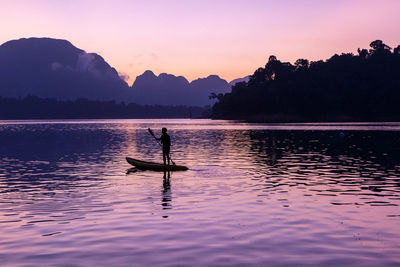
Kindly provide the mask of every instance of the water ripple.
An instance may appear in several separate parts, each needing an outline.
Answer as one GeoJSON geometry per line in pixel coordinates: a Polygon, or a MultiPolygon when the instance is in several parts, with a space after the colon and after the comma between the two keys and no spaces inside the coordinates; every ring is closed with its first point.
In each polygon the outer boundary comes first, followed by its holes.
{"type": "Polygon", "coordinates": [[[269,125],[201,120],[94,120],[90,121],[9,122],[0,124],[0,257],[4,265],[53,266],[73,262],[78,265],[129,266],[133,264],[165,266],[189,265],[212,266],[220,265],[273,266],[320,266],[341,265],[366,266],[399,265],[400,234],[400,143],[399,124],[307,124],[269,125]],[[161,152],[147,132],[148,127],[158,129],[167,124],[173,142],[172,155],[175,161],[189,166],[191,170],[164,177],[163,174],[133,169],[125,162],[125,155],[152,161],[161,160],[161,152]]]}

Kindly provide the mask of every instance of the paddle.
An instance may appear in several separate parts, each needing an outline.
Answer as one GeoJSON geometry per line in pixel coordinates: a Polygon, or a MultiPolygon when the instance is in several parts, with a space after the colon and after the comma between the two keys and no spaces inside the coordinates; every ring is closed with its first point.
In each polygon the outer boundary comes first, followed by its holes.
{"type": "Polygon", "coordinates": [[[154,133],[150,128],[148,128],[148,132],[154,137],[157,143],[161,146],[162,146],[162,145],[157,138],[154,133]]]}
{"type": "MultiPolygon", "coordinates": [[[[157,138],[154,133],[150,128],[148,128],[148,132],[152,135],[160,146],[162,146],[162,145],[157,138]]],[[[174,161],[172,159],[170,154],[169,157],[169,158],[173,165],[176,165],[174,161]]]]}

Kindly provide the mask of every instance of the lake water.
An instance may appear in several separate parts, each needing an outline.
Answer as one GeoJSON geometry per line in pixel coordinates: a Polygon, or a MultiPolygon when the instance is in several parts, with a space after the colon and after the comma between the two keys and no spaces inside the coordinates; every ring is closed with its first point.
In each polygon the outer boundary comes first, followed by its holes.
{"type": "Polygon", "coordinates": [[[78,121],[0,121],[0,261],[2,266],[231,266],[239,265],[256,266],[400,266],[400,123],[318,124],[250,124],[235,122],[199,120],[82,120],[78,121]],[[172,140],[172,157],[175,162],[189,166],[190,171],[167,174],[156,172],[134,170],[125,160],[125,156],[161,162],[162,158],[160,149],[147,131],[148,126],[159,133],[162,126],[167,127],[172,140]]]}

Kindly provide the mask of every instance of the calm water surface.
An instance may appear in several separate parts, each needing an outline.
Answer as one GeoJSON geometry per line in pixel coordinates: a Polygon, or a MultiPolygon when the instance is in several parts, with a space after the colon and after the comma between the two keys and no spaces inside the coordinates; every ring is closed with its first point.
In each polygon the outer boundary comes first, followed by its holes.
{"type": "Polygon", "coordinates": [[[311,265],[328,266],[400,266],[400,123],[373,124],[251,124],[203,120],[92,120],[88,121],[0,121],[0,258],[2,266],[175,266],[180,265],[201,266],[236,265],[259,266],[311,265]],[[176,162],[189,166],[190,171],[169,174],[131,169],[125,160],[126,156],[147,160],[162,161],[161,151],[147,131],[148,127],[159,130],[164,126],[168,127],[172,140],[172,157],[176,162]]]}

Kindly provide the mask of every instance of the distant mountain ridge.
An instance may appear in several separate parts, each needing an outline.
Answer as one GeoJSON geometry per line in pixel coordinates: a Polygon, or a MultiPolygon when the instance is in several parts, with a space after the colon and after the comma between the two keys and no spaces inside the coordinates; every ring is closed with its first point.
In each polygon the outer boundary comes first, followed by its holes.
{"type": "Polygon", "coordinates": [[[152,104],[169,105],[174,105],[185,104],[186,100],[179,97],[180,94],[182,96],[187,89],[188,85],[188,81],[184,77],[180,76],[176,76],[169,74],[163,73],[158,76],[156,76],[152,71],[148,70],[143,73],[143,74],[136,77],[136,79],[131,87],[132,89],[132,93],[136,103],[141,104],[154,105],[152,104]]]}
{"type": "Polygon", "coordinates": [[[212,75],[189,82],[185,77],[164,73],[157,76],[151,71],[146,71],[137,77],[131,87],[120,77],[116,69],[111,66],[99,55],[95,53],[88,53],[76,47],[66,40],[47,38],[23,38],[18,40],[13,40],[0,45],[0,96],[7,97],[24,97],[30,95],[46,98],[53,98],[61,100],[74,100],[80,98],[85,98],[93,100],[113,100],[152,105],[182,105],[203,106],[214,103],[208,97],[212,92],[219,93],[228,93],[232,86],[225,80],[216,75],[212,75]]]}
{"type": "Polygon", "coordinates": [[[241,82],[245,82],[247,83],[250,79],[250,75],[246,76],[242,78],[239,78],[235,79],[230,82],[229,83],[230,87],[231,86],[237,85],[235,84],[241,82]]]}
{"type": "Polygon", "coordinates": [[[203,106],[211,103],[208,97],[212,92],[221,93],[225,93],[230,90],[230,86],[227,81],[222,79],[216,75],[211,75],[205,78],[200,78],[190,82],[183,76],[175,76],[170,74],[162,73],[157,77],[152,71],[148,70],[138,76],[132,86],[132,91],[135,99],[138,104],[143,104],[180,105],[184,105],[203,106]]]}

